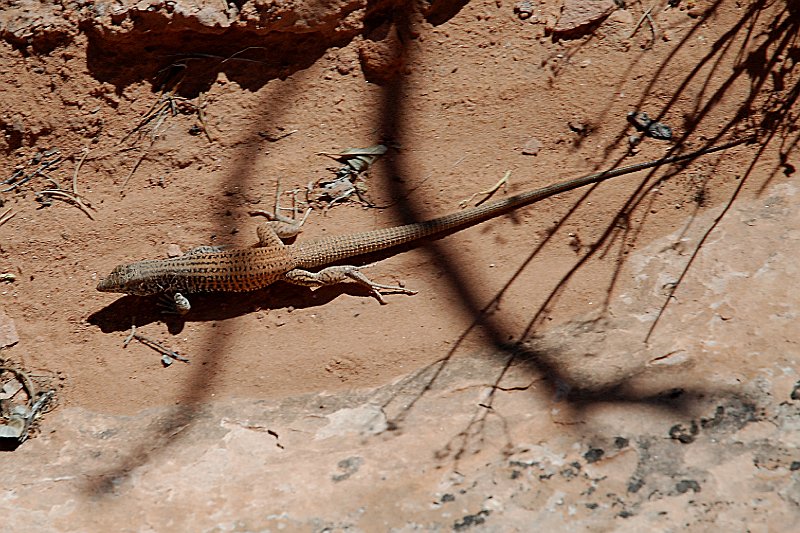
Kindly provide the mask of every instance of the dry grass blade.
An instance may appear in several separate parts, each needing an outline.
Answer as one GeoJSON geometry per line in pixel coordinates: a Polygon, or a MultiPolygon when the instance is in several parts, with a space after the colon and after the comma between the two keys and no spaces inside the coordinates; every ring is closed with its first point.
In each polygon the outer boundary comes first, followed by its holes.
{"type": "Polygon", "coordinates": [[[474,205],[479,206],[490,198],[502,187],[507,187],[508,181],[512,171],[507,171],[501,179],[494,185],[488,189],[472,194],[470,197],[459,202],[459,207],[463,209],[469,205],[476,196],[484,195],[486,196],[474,205]]]}
{"type": "Polygon", "coordinates": [[[179,80],[170,91],[162,90],[158,98],[151,106],[136,126],[120,140],[119,144],[123,143],[133,135],[139,131],[145,126],[156,119],[156,125],[151,129],[150,133],[151,139],[156,138],[158,129],[166,118],[165,114],[171,111],[175,116],[176,112],[174,101],[175,94],[179,87],[181,82],[179,80]]]}
{"type": "Polygon", "coordinates": [[[198,103],[195,105],[198,119],[202,127],[203,132],[209,142],[214,142],[210,135],[206,121],[205,115],[204,108],[207,103],[205,96],[205,94],[201,94],[198,99],[198,103]]]}
{"type": "Polygon", "coordinates": [[[133,166],[124,180],[122,186],[120,193],[124,195],[125,189],[128,183],[147,155],[155,142],[155,140],[151,140],[150,144],[140,156],[134,166],[133,166]]]}
{"type": "Polygon", "coordinates": [[[89,149],[84,147],[83,155],[76,165],[73,175],[72,186],[72,190],[73,194],[77,196],[79,194],[77,190],[77,180],[80,169],[83,163],[87,157],[89,153],[89,149]]]}
{"type": "Polygon", "coordinates": [[[90,204],[84,202],[80,196],[60,189],[46,189],[35,193],[38,197],[45,196],[53,197],[73,203],[80,209],[92,220],[95,220],[90,211],[90,204]]]}
{"type": "Polygon", "coordinates": [[[72,181],[71,192],[63,189],[56,180],[43,173],[42,176],[53,184],[53,188],[43,190],[36,193],[36,197],[40,199],[44,197],[61,199],[77,206],[82,211],[92,220],[95,220],[91,212],[91,202],[78,192],[77,183],[79,173],[83,163],[89,154],[89,149],[84,147],[82,156],[77,162],[72,177],[72,181]]]}
{"type": "Polygon", "coordinates": [[[9,208],[1,215],[0,216],[0,226],[1,226],[7,222],[16,215],[14,214],[10,208],[9,208]]]}

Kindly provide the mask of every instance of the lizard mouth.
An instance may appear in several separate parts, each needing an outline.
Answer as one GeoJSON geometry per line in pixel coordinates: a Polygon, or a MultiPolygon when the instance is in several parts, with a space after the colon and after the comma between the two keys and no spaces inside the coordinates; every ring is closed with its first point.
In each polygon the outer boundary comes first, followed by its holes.
{"type": "Polygon", "coordinates": [[[118,283],[113,278],[113,276],[109,275],[102,279],[101,279],[96,288],[99,292],[115,292],[118,288],[118,283]]]}

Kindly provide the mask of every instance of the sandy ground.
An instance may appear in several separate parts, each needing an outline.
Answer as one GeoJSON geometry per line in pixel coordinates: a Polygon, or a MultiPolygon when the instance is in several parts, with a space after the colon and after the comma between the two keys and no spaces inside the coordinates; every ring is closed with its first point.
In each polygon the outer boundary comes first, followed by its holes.
{"type": "Polygon", "coordinates": [[[798,16],[791,2],[690,2],[593,7],[605,16],[567,32],[559,29],[584,15],[575,2],[368,3],[6,2],[0,15],[0,149],[3,212],[15,215],[0,227],[0,270],[17,278],[2,283],[2,311],[13,321],[19,340],[0,355],[57,392],[57,407],[43,416],[32,439],[0,458],[4,470],[18,473],[4,493],[4,513],[21,523],[34,508],[41,530],[107,530],[129,515],[132,530],[407,529],[524,528],[532,519],[566,531],[574,518],[588,530],[699,528],[720,517],[744,531],[772,531],[798,517],[792,391],[797,365],[796,300],[789,297],[799,225],[791,210],[797,154],[798,16]],[[419,290],[417,296],[389,295],[384,307],[359,288],[340,286],[314,290],[279,283],[255,293],[198,295],[185,319],[164,317],[153,299],[98,293],[96,282],[118,264],[211,244],[251,245],[256,241],[254,210],[271,208],[276,184],[314,207],[300,239],[383,227],[459,210],[459,203],[511,172],[506,195],[599,170],[750,136],[759,140],[682,165],[622,177],[593,188],[567,193],[410,251],[388,255],[367,270],[374,279],[419,290]],[[340,164],[320,154],[381,143],[390,148],[359,182],[361,192],[325,210],[318,183],[332,180],[340,164]],[[647,138],[632,148],[627,113],[640,109],[674,129],[671,142],[647,138]],[[471,424],[476,404],[490,411],[495,393],[516,389],[494,428],[471,424]],[[175,350],[191,362],[163,367],[160,354],[136,341],[122,347],[133,324],[138,333],[175,350]],[[214,497],[220,512],[182,502],[178,518],[158,509],[169,499],[214,497]],[[573,512],[571,498],[604,489],[603,475],[619,485],[573,512]],[[627,457],[585,474],[593,449],[627,457]],[[269,513],[234,504],[242,487],[252,488],[253,502],[272,501],[269,513]],[[493,477],[506,470],[507,491],[487,503],[493,477]],[[465,468],[458,465],[474,437],[484,442],[465,468]],[[385,493],[369,489],[390,470],[393,484],[385,493]],[[310,472],[327,471],[336,487],[318,486],[310,472]],[[83,198],[83,210],[62,195],[42,192],[56,188],[83,198]],[[383,400],[411,393],[397,414],[383,400]],[[452,510],[442,498],[468,494],[469,501],[452,510]],[[142,488],[163,473],[161,494],[142,488]],[[341,507],[317,504],[332,493],[341,496],[341,507]],[[48,473],[43,464],[56,457],[64,472],[48,473]],[[720,460],[719,443],[742,448],[720,460]],[[751,478],[731,484],[745,462],[751,478]],[[574,477],[561,475],[570,462],[582,465],[574,477]],[[243,470],[231,478],[208,465],[243,470]],[[652,452],[665,441],[682,451],[652,452]],[[259,482],[248,476],[262,468],[269,474],[259,482]],[[138,504],[136,512],[119,507],[127,499],[138,504]],[[469,443],[449,442],[463,430],[469,443]],[[779,507],[771,517],[756,508],[779,507]],[[519,504],[523,492],[540,494],[519,504]]]}

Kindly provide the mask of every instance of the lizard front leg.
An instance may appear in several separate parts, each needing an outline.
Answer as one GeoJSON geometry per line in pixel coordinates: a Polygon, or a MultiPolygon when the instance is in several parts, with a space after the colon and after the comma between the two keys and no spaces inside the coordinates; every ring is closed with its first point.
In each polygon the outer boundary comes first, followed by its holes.
{"type": "MultiPolygon", "coordinates": [[[[171,294],[167,293],[162,293],[159,298],[159,306],[164,314],[175,314],[181,316],[188,314],[191,308],[188,298],[179,292],[171,294]]],[[[183,254],[182,257],[190,257],[196,255],[218,253],[223,251],[228,247],[225,245],[217,246],[199,246],[191,249],[183,254]]]]}
{"type": "Polygon", "coordinates": [[[294,284],[311,287],[318,287],[335,284],[347,281],[353,281],[370,289],[381,304],[386,304],[382,295],[381,290],[412,295],[418,292],[400,286],[384,285],[372,281],[360,271],[358,267],[346,265],[326,267],[318,272],[313,272],[301,269],[293,269],[283,274],[283,280],[294,284]]]}
{"type": "Polygon", "coordinates": [[[164,293],[159,296],[159,307],[161,308],[163,313],[170,314],[176,314],[181,316],[185,315],[190,311],[191,307],[189,300],[179,292],[177,292],[171,295],[164,293]]]}

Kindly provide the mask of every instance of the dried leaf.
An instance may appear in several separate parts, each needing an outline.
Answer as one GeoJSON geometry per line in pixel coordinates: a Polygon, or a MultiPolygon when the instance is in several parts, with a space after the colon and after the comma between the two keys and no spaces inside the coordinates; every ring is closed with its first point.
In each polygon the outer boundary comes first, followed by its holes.
{"type": "Polygon", "coordinates": [[[5,383],[2,388],[2,392],[0,392],[0,400],[6,400],[12,398],[16,393],[20,391],[23,387],[22,383],[18,379],[14,379],[5,383]]]}

